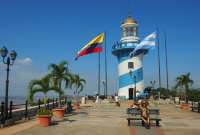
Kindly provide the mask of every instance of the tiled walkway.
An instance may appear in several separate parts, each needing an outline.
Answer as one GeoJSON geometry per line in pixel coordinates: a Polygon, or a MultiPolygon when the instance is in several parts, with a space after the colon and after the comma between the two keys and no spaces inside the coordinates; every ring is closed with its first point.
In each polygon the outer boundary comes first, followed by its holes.
{"type": "Polygon", "coordinates": [[[0,129],[0,135],[55,135],[67,135],[65,134],[74,135],[183,135],[187,132],[187,135],[199,134],[200,130],[199,126],[200,120],[199,121],[200,116],[198,113],[186,112],[181,112],[180,110],[176,109],[174,105],[166,105],[160,106],[161,110],[161,117],[163,120],[161,123],[161,127],[155,127],[153,126],[149,129],[139,126],[135,126],[127,127],[126,112],[127,105],[122,105],[121,107],[117,107],[113,104],[109,104],[103,103],[105,104],[100,104],[96,105],[92,104],[88,104],[80,109],[80,110],[69,115],[66,115],[62,121],[54,122],[50,127],[46,128],[41,127],[36,124],[36,121],[31,121],[13,126],[8,128],[0,129]]]}
{"type": "Polygon", "coordinates": [[[64,120],[57,123],[47,128],[43,128],[36,125],[31,128],[28,129],[21,132],[16,133],[16,135],[33,135],[37,134],[46,135],[53,134],[60,135],[64,135],[68,134],[73,135],[130,135],[164,135],[162,134],[157,134],[155,128],[151,128],[150,130],[146,129],[143,127],[130,127],[130,129],[127,125],[126,116],[126,107],[117,107],[113,104],[99,104],[97,105],[81,107],[83,108],[76,112],[75,112],[71,115],[67,115],[64,120]]]}

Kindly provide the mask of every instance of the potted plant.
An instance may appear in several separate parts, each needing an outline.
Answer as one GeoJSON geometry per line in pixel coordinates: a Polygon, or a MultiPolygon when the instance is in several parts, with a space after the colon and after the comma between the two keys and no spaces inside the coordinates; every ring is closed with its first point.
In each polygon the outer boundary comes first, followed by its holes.
{"type": "Polygon", "coordinates": [[[75,96],[75,99],[73,101],[73,109],[75,110],[80,109],[80,105],[75,96]]]}
{"type": "Polygon", "coordinates": [[[59,97],[59,103],[58,107],[52,110],[53,111],[53,115],[57,118],[63,118],[64,116],[64,112],[65,114],[66,107],[63,108],[61,105],[61,98],[64,94],[63,90],[62,89],[62,84],[64,81],[66,89],[70,84],[71,80],[71,72],[70,74],[68,67],[68,63],[66,61],[62,61],[58,64],[51,64],[49,65],[49,69],[51,72],[52,84],[53,86],[58,88],[57,93],[58,91],[59,97]]]}
{"type": "Polygon", "coordinates": [[[73,105],[73,109],[74,109],[77,110],[75,109],[80,109],[80,104],[78,100],[79,99],[79,95],[82,91],[84,87],[84,86],[86,83],[86,81],[78,75],[76,74],[71,76],[73,77],[72,78],[71,87],[74,86],[75,88],[75,89],[74,93],[75,97],[73,105]]]}
{"type": "Polygon", "coordinates": [[[49,126],[51,122],[52,112],[50,110],[46,109],[42,108],[44,109],[39,109],[37,113],[37,123],[42,126],[44,127],[48,127],[49,126]]]}
{"type": "Polygon", "coordinates": [[[53,116],[55,116],[55,118],[59,118],[59,119],[64,117],[65,109],[66,108],[57,107],[59,108],[56,108],[52,109],[53,113],[53,116]]]}
{"type": "MultiPolygon", "coordinates": [[[[52,74],[47,74],[47,75],[42,78],[43,79],[36,80],[32,80],[29,84],[29,89],[28,98],[30,103],[33,103],[33,98],[35,93],[39,92],[43,92],[45,96],[44,97],[44,103],[46,107],[47,96],[47,93],[50,91],[54,91],[59,94],[59,99],[60,97],[59,101],[62,101],[61,100],[61,95],[63,95],[63,91],[54,84],[54,81],[52,84],[52,74]]],[[[59,102],[59,108],[54,109],[53,112],[55,113],[53,113],[56,117],[60,118],[64,116],[64,113],[65,109],[60,108],[60,104],[62,103],[59,102]]]]}
{"type": "Polygon", "coordinates": [[[182,103],[180,106],[181,109],[184,110],[188,110],[190,109],[190,105],[188,104],[188,100],[189,86],[193,84],[193,81],[190,77],[190,73],[185,74],[181,75],[176,78],[176,83],[177,81],[175,88],[179,88],[177,87],[182,88],[184,88],[185,92],[184,90],[185,103],[182,103]]]}
{"type": "Polygon", "coordinates": [[[53,115],[54,117],[60,119],[64,117],[64,115],[66,108],[65,107],[61,107],[61,95],[63,95],[63,91],[61,89],[59,92],[58,90],[59,96],[59,103],[57,108],[52,109],[53,115]]]}

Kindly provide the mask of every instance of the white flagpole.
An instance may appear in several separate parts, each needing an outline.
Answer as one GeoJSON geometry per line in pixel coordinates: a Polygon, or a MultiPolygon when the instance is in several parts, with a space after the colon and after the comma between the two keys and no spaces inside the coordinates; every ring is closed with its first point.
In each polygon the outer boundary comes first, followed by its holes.
{"type": "Polygon", "coordinates": [[[107,83],[108,85],[107,80],[107,51],[106,38],[106,32],[103,33],[105,34],[104,37],[106,39],[104,39],[105,53],[105,95],[107,99],[107,83]]]}
{"type": "Polygon", "coordinates": [[[100,96],[100,51],[98,54],[98,96],[100,96]]]}
{"type": "Polygon", "coordinates": [[[160,39],[159,34],[159,30],[157,27],[157,53],[158,67],[158,77],[159,81],[158,79],[159,83],[159,86],[158,97],[160,101],[160,96],[161,82],[161,78],[160,65],[160,50],[159,37],[160,39]]]}
{"type": "Polygon", "coordinates": [[[169,75],[168,64],[168,60],[167,47],[167,35],[165,31],[164,30],[165,42],[165,59],[166,73],[166,79],[167,83],[166,81],[167,85],[167,90],[169,90],[169,75]]]}

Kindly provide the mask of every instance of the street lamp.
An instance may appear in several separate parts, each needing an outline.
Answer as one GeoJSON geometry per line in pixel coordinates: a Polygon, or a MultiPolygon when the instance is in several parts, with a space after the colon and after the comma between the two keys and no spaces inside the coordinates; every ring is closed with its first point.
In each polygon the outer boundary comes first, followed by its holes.
{"type": "Polygon", "coordinates": [[[154,89],[156,81],[154,80],[152,81],[150,81],[150,83],[153,89],[154,89]]]}
{"type": "Polygon", "coordinates": [[[8,114],[8,97],[9,81],[9,74],[10,66],[13,65],[15,60],[17,56],[17,54],[13,49],[8,55],[8,51],[6,47],[5,46],[1,48],[0,49],[0,54],[3,58],[3,63],[7,65],[7,67],[6,72],[7,70],[6,79],[6,87],[5,98],[5,102],[4,111],[5,117],[7,120],[8,114]]]}
{"type": "Polygon", "coordinates": [[[134,92],[134,100],[136,103],[136,76],[134,74],[134,81],[135,85],[134,92]]]}
{"type": "Polygon", "coordinates": [[[104,93],[105,98],[107,96],[106,91],[106,81],[104,80],[102,80],[103,87],[104,93]]]}
{"type": "Polygon", "coordinates": [[[129,73],[130,77],[134,80],[135,87],[134,85],[134,100],[136,103],[136,75],[133,76],[132,70],[130,70],[129,73]]]}

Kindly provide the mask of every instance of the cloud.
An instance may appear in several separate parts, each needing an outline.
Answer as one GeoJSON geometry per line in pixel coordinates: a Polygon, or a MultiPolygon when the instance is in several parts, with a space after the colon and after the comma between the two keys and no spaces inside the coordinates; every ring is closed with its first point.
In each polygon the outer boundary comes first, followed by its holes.
{"type": "Polygon", "coordinates": [[[27,58],[19,59],[16,60],[16,64],[21,65],[31,65],[32,63],[32,59],[28,57],[27,58]]]}
{"type": "MultiPolygon", "coordinates": [[[[9,95],[14,96],[18,95],[20,96],[24,96],[27,94],[27,90],[28,84],[32,79],[38,79],[42,77],[42,76],[46,74],[46,72],[44,71],[42,71],[35,67],[34,63],[31,58],[27,57],[26,58],[16,59],[16,60],[13,66],[10,67],[10,71],[9,80],[10,80],[9,87],[9,95]]],[[[4,89],[5,89],[6,70],[6,65],[1,62],[0,65],[0,96],[3,96],[5,93],[4,89]]]]}

